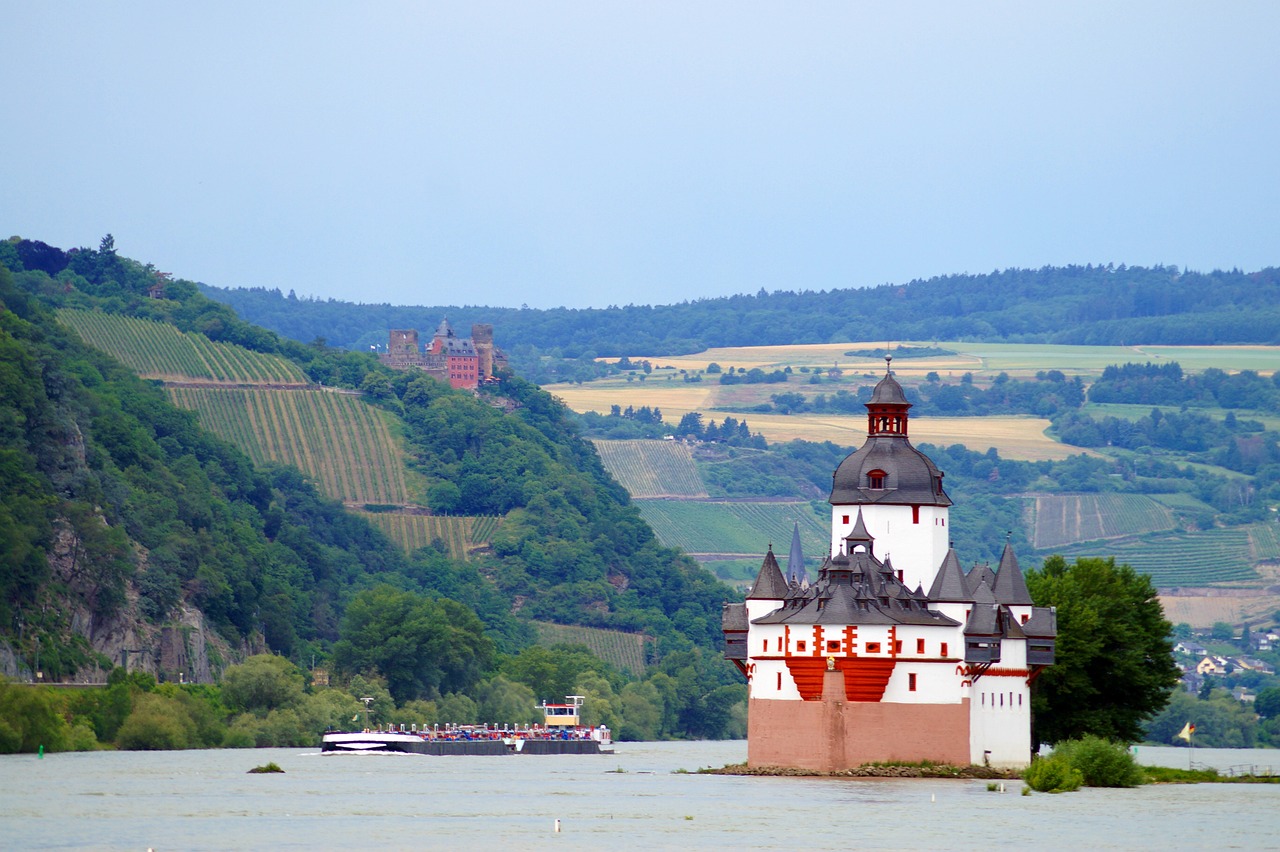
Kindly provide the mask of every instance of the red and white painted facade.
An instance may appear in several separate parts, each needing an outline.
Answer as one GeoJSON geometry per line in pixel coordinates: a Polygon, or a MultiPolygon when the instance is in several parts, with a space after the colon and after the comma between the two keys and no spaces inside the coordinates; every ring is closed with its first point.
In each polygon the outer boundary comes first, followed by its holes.
{"type": "Polygon", "coordinates": [[[813,585],[785,579],[771,549],[745,602],[724,607],[725,655],[741,668],[749,682],[748,761],[751,766],[788,766],[832,772],[875,761],[922,761],[1016,767],[1028,764],[1031,753],[1030,684],[1042,668],[1053,663],[1055,627],[1053,611],[1033,606],[1012,550],[1007,544],[997,571],[981,565],[965,574],[947,539],[949,499],[942,487],[943,474],[908,442],[909,404],[889,371],[868,404],[868,441],[840,465],[832,479],[832,549],[813,585]]]}

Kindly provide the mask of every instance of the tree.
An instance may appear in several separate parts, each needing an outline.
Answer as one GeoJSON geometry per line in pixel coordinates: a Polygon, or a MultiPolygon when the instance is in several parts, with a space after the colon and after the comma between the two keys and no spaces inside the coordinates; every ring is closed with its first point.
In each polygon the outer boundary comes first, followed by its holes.
{"type": "Polygon", "coordinates": [[[250,657],[243,664],[230,666],[222,677],[222,696],[228,708],[264,715],[274,709],[294,706],[302,701],[304,676],[296,666],[285,658],[267,654],[250,657]]]}
{"type": "Polygon", "coordinates": [[[1026,582],[1036,605],[1057,607],[1058,634],[1055,665],[1045,670],[1033,685],[1032,702],[1035,735],[1040,742],[1053,743],[1092,734],[1113,740],[1135,742],[1142,738],[1142,722],[1163,709],[1180,675],[1172,657],[1171,625],[1165,618],[1152,581],[1127,565],[1116,566],[1114,559],[1080,558],[1071,566],[1060,556],[1051,556],[1040,569],[1027,572],[1026,582]]]}
{"type": "Polygon", "coordinates": [[[437,600],[388,586],[381,586],[355,595],[348,606],[341,628],[341,639],[334,645],[334,660],[340,670],[351,672],[377,672],[386,678],[388,689],[397,702],[415,698],[433,698],[445,692],[459,692],[469,689],[489,666],[493,655],[493,643],[483,634],[483,625],[474,613],[463,605],[447,599],[437,600]]]}

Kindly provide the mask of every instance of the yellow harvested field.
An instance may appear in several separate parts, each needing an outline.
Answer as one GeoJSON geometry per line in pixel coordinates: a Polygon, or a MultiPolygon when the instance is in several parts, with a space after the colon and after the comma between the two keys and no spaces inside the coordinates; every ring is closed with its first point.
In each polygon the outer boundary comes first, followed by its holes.
{"type": "Polygon", "coordinates": [[[647,406],[660,408],[665,421],[675,424],[685,412],[705,410],[714,404],[710,400],[720,386],[714,383],[670,383],[654,381],[645,383],[597,382],[580,385],[555,384],[544,386],[546,391],[559,398],[571,409],[578,412],[595,411],[606,415],[615,403],[623,408],[647,406]]]}
{"type": "MultiPolygon", "coordinates": [[[[1027,416],[997,416],[993,417],[923,417],[911,420],[910,435],[914,443],[928,443],[944,446],[959,444],[980,452],[994,446],[1003,458],[1022,460],[1056,460],[1079,454],[1083,450],[1055,442],[1044,434],[1049,421],[1027,416]]],[[[830,441],[845,446],[858,446],[866,436],[866,417],[854,415],[805,415],[745,414],[738,417],[747,420],[753,432],[761,432],[770,442],[797,439],[812,441],[830,441]]]]}
{"type": "MultiPolygon", "coordinates": [[[[643,384],[609,383],[600,382],[581,385],[548,385],[546,390],[564,401],[571,410],[607,413],[612,405],[660,407],[665,422],[673,424],[689,411],[701,411],[706,421],[730,416],[747,421],[752,431],[762,434],[771,442],[784,442],[795,439],[819,442],[828,440],[842,446],[860,446],[866,436],[865,415],[817,414],[764,414],[739,411],[732,413],[710,410],[729,401],[720,395],[745,392],[766,394],[780,391],[777,385],[723,386],[713,383],[690,384],[649,381],[643,384]]],[[[914,442],[942,445],[962,444],[978,452],[994,446],[1003,458],[1019,460],[1058,460],[1085,451],[1058,443],[1045,435],[1049,421],[1029,416],[995,416],[991,417],[922,417],[911,420],[911,436],[914,442]]]]}

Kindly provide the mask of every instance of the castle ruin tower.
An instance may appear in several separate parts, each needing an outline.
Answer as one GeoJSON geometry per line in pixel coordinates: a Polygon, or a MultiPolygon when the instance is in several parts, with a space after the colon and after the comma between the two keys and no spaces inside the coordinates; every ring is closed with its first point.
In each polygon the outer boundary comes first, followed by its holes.
{"type": "Polygon", "coordinates": [[[949,549],[948,508],[952,502],[942,487],[943,474],[930,459],[913,446],[908,437],[910,404],[891,370],[892,355],[886,355],[886,374],[877,385],[869,402],[865,404],[868,414],[868,436],[862,447],[844,460],[833,474],[831,555],[838,556],[860,513],[867,531],[875,538],[880,556],[891,556],[898,578],[909,588],[929,588],[949,549]]]}
{"type": "Polygon", "coordinates": [[[489,324],[472,324],[472,338],[479,362],[479,381],[484,382],[493,377],[494,346],[493,341],[493,326],[489,324]]]}

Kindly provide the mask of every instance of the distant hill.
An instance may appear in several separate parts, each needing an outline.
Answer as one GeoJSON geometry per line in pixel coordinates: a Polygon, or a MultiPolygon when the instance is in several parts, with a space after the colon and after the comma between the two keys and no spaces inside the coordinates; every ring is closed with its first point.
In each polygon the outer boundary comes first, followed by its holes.
{"type": "Polygon", "coordinates": [[[0,561],[0,671],[14,672],[38,660],[54,679],[119,663],[125,650],[172,677],[188,669],[186,636],[210,648],[196,677],[208,680],[210,661],[266,648],[302,659],[327,653],[351,594],[379,582],[454,599],[477,612],[501,650],[514,652],[536,640],[533,620],[641,634],[670,650],[718,647],[721,603],[733,593],[678,551],[662,546],[557,402],[534,386],[509,374],[477,395],[452,389],[426,376],[389,370],[369,355],[285,340],[199,294],[197,286],[116,254],[108,236],[98,249],[61,250],[24,240],[0,241],[0,346],[15,369],[1,370],[0,526],[6,545],[0,561]]]}
{"type": "Polygon", "coordinates": [[[466,306],[397,306],[302,298],[276,289],[201,287],[209,297],[230,305],[246,319],[297,341],[326,340],[329,345],[360,350],[385,343],[388,328],[434,328],[443,314],[461,328],[475,322],[493,323],[498,344],[509,351],[528,346],[565,357],[687,354],[711,347],[895,340],[972,340],[1074,344],[1169,344],[1280,343],[1280,270],[1191,272],[1168,266],[1141,267],[1110,264],[1006,270],[976,275],[955,275],[862,289],[765,293],[699,300],[664,306],[630,305],[600,309],[538,309],[466,306]]]}

